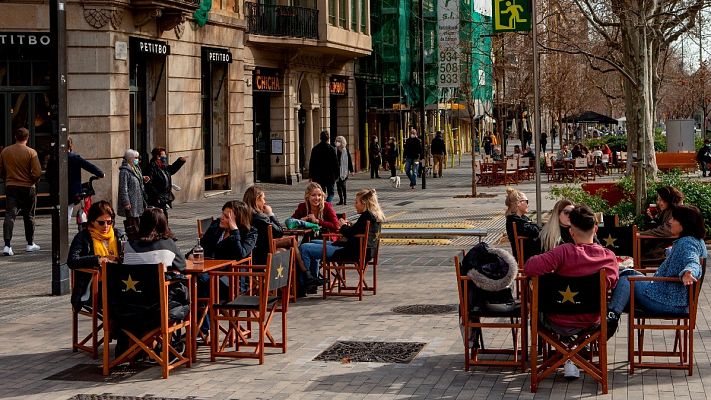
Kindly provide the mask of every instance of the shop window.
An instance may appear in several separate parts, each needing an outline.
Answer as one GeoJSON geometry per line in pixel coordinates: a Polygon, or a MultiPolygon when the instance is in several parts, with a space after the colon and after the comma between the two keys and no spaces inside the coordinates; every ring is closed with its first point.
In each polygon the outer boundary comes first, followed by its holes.
{"type": "Polygon", "coordinates": [[[339,0],[328,0],[328,4],[329,22],[331,25],[336,26],[336,13],[337,3],[335,3],[339,0]]]}
{"type": "Polygon", "coordinates": [[[351,7],[351,30],[355,32],[359,31],[358,30],[358,0],[352,0],[350,1],[351,7]]]}

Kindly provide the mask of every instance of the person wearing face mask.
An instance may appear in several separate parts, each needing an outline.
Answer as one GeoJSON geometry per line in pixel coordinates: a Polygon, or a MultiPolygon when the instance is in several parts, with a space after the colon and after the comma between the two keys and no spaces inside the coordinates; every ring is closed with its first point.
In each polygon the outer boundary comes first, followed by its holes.
{"type": "Polygon", "coordinates": [[[345,205],[347,200],[347,193],[346,182],[348,178],[348,174],[354,172],[351,156],[347,146],[346,140],[344,136],[337,136],[335,140],[339,162],[339,176],[337,182],[336,181],[339,200],[338,205],[345,205]]]}
{"type": "Polygon", "coordinates": [[[186,161],[186,157],[180,157],[171,164],[169,164],[166,149],[158,146],[151,151],[152,157],[150,163],[149,175],[151,179],[145,186],[147,198],[147,205],[162,209],[167,219],[168,215],[167,210],[171,208],[175,197],[172,191],[172,176],[179,171],[186,161]]]}
{"type": "Polygon", "coordinates": [[[132,149],[128,149],[125,153],[122,164],[119,168],[118,208],[117,212],[119,216],[125,217],[124,225],[126,232],[130,239],[135,239],[138,232],[139,220],[146,206],[146,194],[144,188],[144,184],[150,181],[150,176],[143,176],[140,167],[139,153],[132,149]]]}

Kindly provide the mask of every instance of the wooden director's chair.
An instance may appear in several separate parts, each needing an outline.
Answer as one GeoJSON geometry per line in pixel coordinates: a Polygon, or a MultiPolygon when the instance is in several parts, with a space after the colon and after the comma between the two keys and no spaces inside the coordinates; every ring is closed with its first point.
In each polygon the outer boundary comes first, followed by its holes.
{"type": "Polygon", "coordinates": [[[78,274],[88,274],[91,276],[90,293],[90,305],[86,305],[77,310],[72,307],[72,349],[74,353],[80,350],[84,351],[90,354],[94,359],[98,358],[98,348],[103,342],[103,336],[99,337],[103,330],[103,320],[101,308],[99,302],[101,295],[99,289],[101,282],[101,270],[97,269],[81,268],[71,270],[71,284],[72,288],[71,293],[73,293],[78,274]],[[91,329],[85,336],[82,332],[83,339],[79,340],[79,316],[87,317],[91,325],[91,329]]]}

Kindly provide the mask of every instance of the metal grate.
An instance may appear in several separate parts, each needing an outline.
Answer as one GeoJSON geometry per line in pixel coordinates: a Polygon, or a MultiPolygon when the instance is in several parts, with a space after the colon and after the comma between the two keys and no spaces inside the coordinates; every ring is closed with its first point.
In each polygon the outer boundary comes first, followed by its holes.
{"type": "Polygon", "coordinates": [[[102,375],[102,366],[95,364],[78,364],[43,379],[46,380],[76,381],[100,382],[115,383],[123,381],[147,369],[150,365],[141,364],[131,365],[121,365],[116,367],[111,370],[110,375],[106,376],[102,375]]]}
{"type": "Polygon", "coordinates": [[[115,395],[108,393],[102,394],[79,394],[72,397],[67,400],[189,400],[196,399],[196,397],[190,396],[183,399],[173,398],[159,397],[149,394],[141,397],[133,396],[125,396],[115,395]]]}
{"type": "Polygon", "coordinates": [[[415,342],[371,342],[349,341],[338,341],[313,359],[316,361],[338,361],[343,363],[358,362],[402,363],[410,363],[424,347],[427,343],[415,342]]]}
{"type": "Polygon", "coordinates": [[[417,304],[411,305],[399,306],[392,309],[393,312],[401,314],[414,315],[444,314],[453,312],[458,310],[458,305],[454,304],[443,305],[431,304],[417,304]]]}

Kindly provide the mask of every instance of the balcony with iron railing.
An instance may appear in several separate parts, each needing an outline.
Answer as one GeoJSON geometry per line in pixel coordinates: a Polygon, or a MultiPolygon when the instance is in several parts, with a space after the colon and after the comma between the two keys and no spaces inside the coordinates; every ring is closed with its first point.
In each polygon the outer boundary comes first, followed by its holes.
{"type": "Polygon", "coordinates": [[[271,5],[259,4],[255,2],[245,2],[245,16],[247,20],[249,34],[255,35],[319,40],[319,10],[301,7],[280,5],[271,5]]]}

